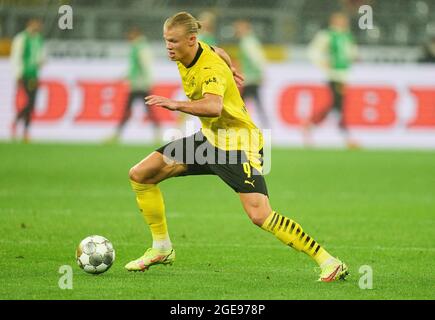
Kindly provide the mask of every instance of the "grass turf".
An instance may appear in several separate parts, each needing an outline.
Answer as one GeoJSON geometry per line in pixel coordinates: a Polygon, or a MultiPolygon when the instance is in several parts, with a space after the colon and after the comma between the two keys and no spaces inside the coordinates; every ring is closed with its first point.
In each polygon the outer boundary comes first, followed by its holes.
{"type": "Polygon", "coordinates": [[[127,273],[123,267],[127,262],[141,255],[150,243],[151,237],[138,210],[128,180],[128,169],[154,149],[148,147],[119,145],[115,146],[45,144],[0,144],[0,299],[326,299],[435,299],[433,264],[435,260],[435,153],[411,151],[361,151],[274,149],[272,156],[272,172],[266,177],[272,205],[279,212],[298,221],[309,234],[349,265],[351,274],[348,280],[335,283],[318,283],[314,264],[305,254],[297,253],[251,223],[243,211],[237,195],[215,176],[173,178],[162,183],[161,188],[164,194],[170,233],[178,258],[172,267],[156,266],[144,273],[127,273]],[[77,265],[74,258],[75,247],[82,239],[91,234],[101,234],[113,242],[117,255],[115,263],[107,273],[95,276],[84,273],[77,265]],[[73,290],[61,290],[58,285],[61,265],[71,265],[73,269],[73,290]],[[361,275],[358,268],[367,264],[373,269],[373,290],[363,290],[358,286],[361,275]]]}

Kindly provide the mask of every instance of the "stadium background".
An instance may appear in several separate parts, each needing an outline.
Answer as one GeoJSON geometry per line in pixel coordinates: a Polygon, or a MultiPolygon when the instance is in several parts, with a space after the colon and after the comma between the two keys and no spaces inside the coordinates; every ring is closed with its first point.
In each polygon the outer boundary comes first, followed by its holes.
{"type": "MultiPolygon", "coordinates": [[[[180,1],[176,0],[4,1],[0,3],[0,198],[0,299],[435,299],[433,286],[435,187],[435,65],[424,60],[424,50],[435,33],[435,0],[360,1],[282,0],[180,1]],[[122,138],[124,143],[113,145],[102,144],[115,126],[125,94],[121,80],[127,66],[128,47],[123,34],[130,25],[140,25],[151,42],[155,56],[155,91],[179,98],[183,97],[176,68],[166,58],[161,27],[166,17],[184,9],[196,14],[206,9],[217,13],[217,41],[236,58],[237,52],[231,22],[240,17],[249,18],[264,45],[269,61],[266,80],[262,89],[264,103],[273,120],[272,141],[272,170],[266,178],[273,206],[298,222],[321,243],[350,266],[351,274],[349,281],[324,285],[314,282],[318,275],[309,259],[284,247],[269,235],[256,229],[245,215],[235,194],[214,176],[179,178],[162,183],[171,237],[177,251],[177,263],[171,268],[155,268],[144,274],[129,274],[123,268],[124,264],[142,253],[150,241],[150,235],[138,211],[128,181],[128,169],[154,149],[150,142],[150,126],[142,107],[137,107],[122,138]],[[343,150],[333,115],[315,131],[316,149],[300,149],[299,115],[310,111],[314,102],[324,106],[328,100],[324,75],[306,59],[307,44],[318,30],[326,26],[329,15],[336,10],[346,10],[352,18],[352,30],[359,46],[359,60],[352,69],[350,81],[352,133],[362,142],[363,150],[343,150]],[[42,16],[48,54],[41,76],[41,88],[31,129],[31,144],[10,141],[10,124],[19,105],[8,58],[12,37],[24,28],[27,18],[42,16]],[[106,273],[95,278],[81,271],[74,261],[75,246],[90,234],[101,234],[111,240],[117,251],[115,265],[106,273]],[[358,7],[363,4],[372,5],[374,30],[358,29],[358,7]],[[74,16],[73,30],[60,30],[58,9],[61,4],[71,4],[74,16]],[[74,270],[74,290],[60,290],[58,268],[69,264],[74,270]],[[373,290],[364,290],[359,286],[361,265],[373,268],[373,290]],[[89,94],[99,101],[88,102],[89,94]],[[325,94],[312,98],[319,90],[325,94]]],[[[177,126],[169,113],[161,112],[168,129],[177,126]]]]}
{"type": "MultiPolygon", "coordinates": [[[[151,43],[155,61],[153,65],[154,82],[152,92],[182,99],[183,94],[175,65],[167,59],[162,38],[162,22],[174,12],[189,9],[194,15],[208,9],[216,14],[216,36],[219,44],[237,59],[237,45],[232,24],[236,19],[247,18],[252,22],[255,32],[264,45],[268,62],[261,91],[263,103],[272,122],[272,142],[276,145],[302,145],[300,125],[302,118],[329,106],[331,96],[327,87],[324,73],[308,61],[306,47],[317,31],[327,26],[329,15],[336,10],[345,10],[351,18],[351,28],[359,48],[358,60],[351,69],[344,105],[346,119],[352,134],[366,147],[435,148],[434,81],[435,66],[430,63],[423,63],[424,48],[435,35],[434,1],[314,1],[271,1],[266,3],[253,1],[74,1],[70,2],[44,1],[4,1],[0,9],[0,29],[1,45],[0,74],[1,92],[0,139],[10,139],[10,125],[16,110],[25,100],[17,96],[8,58],[11,38],[23,28],[30,17],[41,17],[45,23],[43,32],[47,46],[47,59],[41,73],[41,88],[37,100],[31,135],[34,140],[79,141],[101,141],[108,136],[119,119],[127,91],[122,80],[127,68],[128,45],[124,33],[133,25],[140,26],[151,43]],[[60,4],[71,4],[73,9],[73,30],[61,30],[58,26],[60,4]],[[359,29],[358,22],[362,15],[357,8],[367,3],[373,8],[373,29],[359,29]]],[[[125,142],[150,142],[151,130],[143,108],[135,108],[133,118],[123,136],[125,142]]],[[[315,131],[314,139],[319,146],[339,146],[343,144],[333,115],[315,131]]],[[[168,128],[174,127],[176,119],[169,111],[159,110],[159,120],[168,128]]],[[[248,100],[248,107],[256,121],[255,109],[248,100]]]]}

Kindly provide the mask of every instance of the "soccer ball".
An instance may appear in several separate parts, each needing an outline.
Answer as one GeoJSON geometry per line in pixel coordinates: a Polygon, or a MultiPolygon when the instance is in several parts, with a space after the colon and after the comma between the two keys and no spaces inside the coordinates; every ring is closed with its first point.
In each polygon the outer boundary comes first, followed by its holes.
{"type": "Polygon", "coordinates": [[[97,274],[102,273],[108,270],[112,265],[115,259],[115,251],[111,242],[107,239],[101,236],[97,235],[92,235],[82,240],[76,250],[76,260],[78,264],[85,272],[93,274],[97,274]]]}

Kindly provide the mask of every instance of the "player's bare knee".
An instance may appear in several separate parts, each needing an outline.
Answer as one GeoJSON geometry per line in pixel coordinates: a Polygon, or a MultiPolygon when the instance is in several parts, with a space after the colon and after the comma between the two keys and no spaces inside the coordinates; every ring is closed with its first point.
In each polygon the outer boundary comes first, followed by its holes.
{"type": "Polygon", "coordinates": [[[246,213],[254,224],[258,226],[262,226],[267,217],[268,213],[268,203],[264,201],[263,197],[257,195],[251,194],[241,194],[242,203],[246,213]]]}
{"type": "Polygon", "coordinates": [[[149,182],[152,175],[147,174],[143,169],[141,171],[136,165],[129,170],[129,176],[130,180],[132,180],[138,183],[144,183],[142,184],[150,183],[152,182],[149,182]]]}
{"type": "Polygon", "coordinates": [[[256,206],[251,206],[246,209],[248,215],[251,220],[254,224],[258,226],[262,226],[267,217],[267,215],[264,208],[260,205],[256,206]]]}
{"type": "Polygon", "coordinates": [[[251,219],[252,223],[260,227],[263,225],[267,217],[264,213],[263,211],[256,211],[258,212],[254,212],[249,215],[250,219],[251,219]]]}
{"type": "Polygon", "coordinates": [[[140,176],[137,169],[136,170],[136,166],[132,167],[129,171],[129,179],[138,183],[142,182],[140,181],[140,176]]]}

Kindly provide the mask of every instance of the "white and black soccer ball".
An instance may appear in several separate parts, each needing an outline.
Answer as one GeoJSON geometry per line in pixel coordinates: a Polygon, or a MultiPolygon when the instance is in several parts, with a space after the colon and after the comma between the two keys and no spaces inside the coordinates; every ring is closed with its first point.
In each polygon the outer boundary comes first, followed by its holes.
{"type": "Polygon", "coordinates": [[[102,273],[108,270],[112,265],[115,259],[115,251],[112,244],[109,240],[104,237],[97,235],[92,235],[82,240],[76,250],[76,260],[78,264],[84,271],[88,273],[97,274],[102,273]]]}

